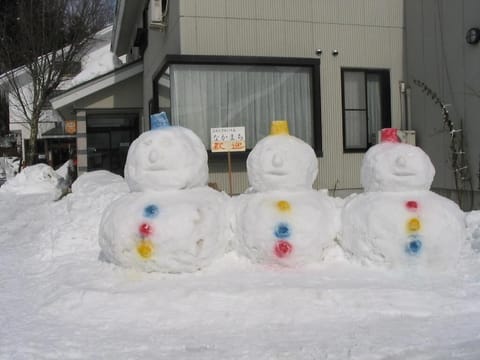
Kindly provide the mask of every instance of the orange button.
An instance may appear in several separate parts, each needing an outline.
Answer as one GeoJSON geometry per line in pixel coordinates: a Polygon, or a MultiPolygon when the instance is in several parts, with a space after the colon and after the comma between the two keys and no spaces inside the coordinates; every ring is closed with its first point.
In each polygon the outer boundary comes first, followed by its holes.
{"type": "Polygon", "coordinates": [[[409,220],[407,224],[407,227],[410,232],[414,232],[419,230],[421,226],[420,220],[417,218],[413,218],[409,220]]]}
{"type": "Polygon", "coordinates": [[[137,251],[140,256],[145,259],[149,259],[153,254],[154,248],[153,243],[149,240],[141,240],[137,246],[137,251]]]}
{"type": "Polygon", "coordinates": [[[286,212],[291,210],[291,206],[289,202],[284,200],[280,200],[282,201],[278,201],[276,205],[279,211],[286,212]]]}

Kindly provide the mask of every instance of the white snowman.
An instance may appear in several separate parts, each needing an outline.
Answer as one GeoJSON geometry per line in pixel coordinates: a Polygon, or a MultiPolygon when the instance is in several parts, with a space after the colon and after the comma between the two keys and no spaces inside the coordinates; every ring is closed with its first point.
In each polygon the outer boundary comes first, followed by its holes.
{"type": "Polygon", "coordinates": [[[341,244],[349,253],[368,262],[382,264],[392,267],[418,266],[433,269],[448,269],[457,262],[465,236],[465,227],[464,214],[454,202],[429,191],[435,172],[434,168],[429,158],[419,147],[399,142],[396,129],[382,129],[382,142],[370,148],[365,155],[361,169],[361,182],[365,192],[354,197],[345,204],[342,215],[342,229],[341,244]]]}
{"type": "Polygon", "coordinates": [[[333,245],[339,228],[339,215],[334,200],[324,193],[312,189],[318,170],[317,158],[312,148],[304,142],[288,133],[288,125],[286,121],[273,121],[271,134],[257,143],[247,158],[247,171],[251,189],[246,193],[235,198],[236,217],[234,227],[235,241],[238,252],[253,261],[258,263],[294,267],[321,260],[327,248],[333,245]]]}
{"type": "Polygon", "coordinates": [[[216,258],[224,254],[229,239],[224,235],[227,225],[225,210],[229,197],[206,186],[208,177],[207,152],[202,142],[191,130],[181,127],[166,126],[164,123],[162,127],[142,133],[130,146],[125,167],[125,178],[130,188],[131,192],[112,203],[106,210],[101,221],[99,242],[104,256],[107,260],[124,267],[133,268],[149,272],[153,271],[178,273],[195,271],[208,265],[216,258]]]}

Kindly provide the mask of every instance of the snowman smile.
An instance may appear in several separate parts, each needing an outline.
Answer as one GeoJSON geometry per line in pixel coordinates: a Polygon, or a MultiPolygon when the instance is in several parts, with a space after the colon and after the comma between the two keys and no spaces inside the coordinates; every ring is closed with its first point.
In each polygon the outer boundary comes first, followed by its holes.
{"type": "Polygon", "coordinates": [[[169,167],[165,165],[153,165],[155,166],[150,166],[145,169],[148,171],[160,171],[169,170],[169,167]]]}
{"type": "Polygon", "coordinates": [[[266,172],[268,173],[266,174],[277,176],[284,176],[288,174],[288,172],[284,170],[271,170],[266,172]]]}
{"type": "Polygon", "coordinates": [[[412,171],[409,171],[406,170],[402,171],[396,171],[392,173],[396,176],[403,177],[412,176],[416,175],[416,172],[412,171]]]}

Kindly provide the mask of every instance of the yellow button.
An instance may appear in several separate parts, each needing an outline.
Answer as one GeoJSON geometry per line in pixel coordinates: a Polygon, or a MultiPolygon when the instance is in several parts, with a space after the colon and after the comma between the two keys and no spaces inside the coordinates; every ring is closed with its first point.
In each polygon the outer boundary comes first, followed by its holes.
{"type": "Polygon", "coordinates": [[[407,227],[410,232],[414,232],[419,230],[421,226],[420,221],[418,218],[413,218],[409,220],[407,224],[407,227]]]}
{"type": "Polygon", "coordinates": [[[137,246],[137,251],[141,257],[145,259],[149,259],[153,254],[154,247],[152,242],[149,240],[141,240],[139,244],[137,246]]]}
{"type": "Polygon", "coordinates": [[[279,211],[284,212],[290,211],[291,209],[290,203],[288,201],[282,200],[280,201],[278,201],[276,205],[279,211]]]}

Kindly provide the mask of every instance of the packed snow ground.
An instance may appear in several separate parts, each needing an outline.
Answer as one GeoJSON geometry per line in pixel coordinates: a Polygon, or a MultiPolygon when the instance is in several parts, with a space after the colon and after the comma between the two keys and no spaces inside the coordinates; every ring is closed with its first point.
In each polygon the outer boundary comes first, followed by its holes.
{"type": "MultiPolygon", "coordinates": [[[[125,269],[106,262],[99,257],[98,230],[102,212],[110,202],[129,191],[123,179],[104,172],[94,172],[74,182],[72,193],[55,202],[45,195],[0,193],[0,359],[272,359],[480,359],[480,254],[465,246],[458,269],[444,274],[419,272],[414,269],[401,271],[362,265],[346,257],[340,248],[333,248],[322,264],[293,269],[255,265],[231,252],[206,269],[192,274],[148,273],[125,269]]],[[[469,214],[470,233],[480,237],[480,217],[477,212],[469,214]]]]}

